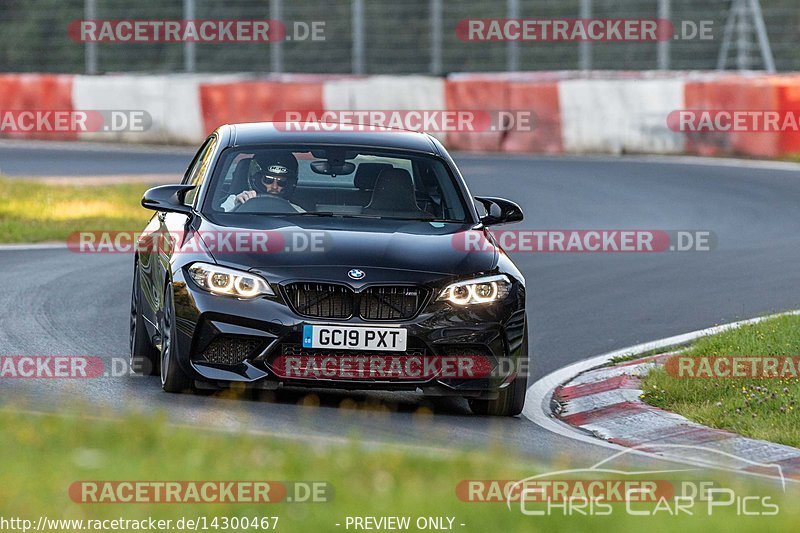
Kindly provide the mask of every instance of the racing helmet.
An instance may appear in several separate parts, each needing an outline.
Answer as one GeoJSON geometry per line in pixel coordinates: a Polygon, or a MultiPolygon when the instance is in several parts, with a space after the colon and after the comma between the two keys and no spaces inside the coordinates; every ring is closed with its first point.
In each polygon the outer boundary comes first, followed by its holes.
{"type": "Polygon", "coordinates": [[[298,172],[298,162],[295,156],[289,151],[269,151],[254,156],[258,169],[248,177],[248,181],[251,188],[259,195],[273,194],[268,191],[267,186],[273,180],[277,180],[278,184],[284,186],[278,196],[284,198],[289,198],[293,192],[297,182],[298,172]]]}

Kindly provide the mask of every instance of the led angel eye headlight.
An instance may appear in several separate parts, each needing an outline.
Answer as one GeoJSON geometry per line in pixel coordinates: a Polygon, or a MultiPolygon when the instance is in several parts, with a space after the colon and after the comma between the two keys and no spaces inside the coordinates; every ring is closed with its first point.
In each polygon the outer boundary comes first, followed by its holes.
{"type": "Polygon", "coordinates": [[[188,270],[191,279],[201,288],[213,294],[228,296],[244,299],[254,298],[261,295],[275,296],[275,294],[268,282],[259,276],[251,273],[205,263],[193,263],[188,270]]]}
{"type": "Polygon", "coordinates": [[[208,287],[213,291],[218,292],[229,292],[233,286],[234,278],[230,275],[218,272],[210,271],[207,275],[207,279],[206,279],[208,287]]]}
{"type": "Polygon", "coordinates": [[[453,303],[460,305],[465,305],[469,303],[471,298],[471,292],[468,286],[464,285],[451,286],[453,287],[448,288],[450,293],[448,299],[453,303]]]}
{"type": "Polygon", "coordinates": [[[494,282],[477,284],[473,286],[473,297],[478,303],[490,302],[495,300],[499,291],[497,282],[493,281],[494,282]]]}
{"type": "Polygon", "coordinates": [[[238,293],[243,297],[255,297],[258,293],[258,284],[251,278],[241,277],[236,280],[235,284],[235,288],[238,293]]]}
{"type": "Polygon", "coordinates": [[[506,275],[496,275],[468,280],[452,284],[446,287],[437,299],[446,301],[459,306],[475,304],[489,304],[502,299],[507,296],[510,291],[511,283],[506,275]]]}

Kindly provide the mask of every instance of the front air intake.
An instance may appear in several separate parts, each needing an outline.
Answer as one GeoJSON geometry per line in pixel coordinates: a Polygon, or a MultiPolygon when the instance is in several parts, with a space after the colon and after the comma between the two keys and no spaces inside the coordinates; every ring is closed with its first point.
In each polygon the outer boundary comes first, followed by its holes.
{"type": "Polygon", "coordinates": [[[369,287],[358,293],[343,285],[314,283],[294,283],[286,286],[285,291],[289,304],[296,313],[303,316],[326,319],[348,319],[356,315],[364,320],[373,321],[405,320],[414,317],[421,309],[428,293],[426,289],[410,286],[379,286],[369,287]]]}
{"type": "Polygon", "coordinates": [[[259,355],[265,343],[263,339],[223,335],[213,340],[206,349],[202,352],[201,357],[209,363],[229,365],[235,365],[259,355]]]}

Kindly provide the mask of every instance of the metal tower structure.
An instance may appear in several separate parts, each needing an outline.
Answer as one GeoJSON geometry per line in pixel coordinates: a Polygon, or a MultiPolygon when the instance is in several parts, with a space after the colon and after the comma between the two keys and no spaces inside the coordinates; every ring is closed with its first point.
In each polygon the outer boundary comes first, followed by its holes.
{"type": "Polygon", "coordinates": [[[728,62],[728,56],[733,46],[735,46],[736,54],[736,66],[738,70],[756,70],[755,66],[758,61],[755,53],[759,51],[763,70],[770,72],[775,72],[775,64],[759,0],[731,0],[731,4],[724,30],[723,39],[718,58],[717,70],[725,70],[728,62]]]}

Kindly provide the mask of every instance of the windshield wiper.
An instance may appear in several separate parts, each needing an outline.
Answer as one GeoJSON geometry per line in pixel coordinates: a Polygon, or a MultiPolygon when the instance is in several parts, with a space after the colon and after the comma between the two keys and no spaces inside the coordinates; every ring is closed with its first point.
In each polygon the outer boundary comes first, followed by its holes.
{"type": "Polygon", "coordinates": [[[418,218],[396,217],[381,215],[353,214],[347,213],[339,213],[327,211],[321,212],[299,212],[295,213],[281,214],[283,216],[304,216],[327,217],[358,218],[379,219],[426,222],[447,223],[465,224],[464,221],[444,219],[426,218],[418,218]]]}
{"type": "Polygon", "coordinates": [[[325,217],[329,217],[338,216],[332,212],[297,212],[295,213],[290,213],[290,215],[297,216],[310,216],[325,217]]]}
{"type": "Polygon", "coordinates": [[[465,221],[451,220],[446,219],[426,218],[414,218],[402,217],[382,216],[378,217],[378,218],[394,220],[413,221],[426,222],[449,223],[465,224],[465,221]]]}
{"type": "Polygon", "coordinates": [[[290,215],[305,216],[332,217],[364,218],[379,218],[381,217],[373,215],[353,214],[346,213],[326,212],[299,212],[290,214],[290,215]]]}
{"type": "Polygon", "coordinates": [[[385,218],[378,215],[352,214],[347,213],[325,212],[300,212],[296,213],[291,213],[286,216],[305,216],[326,217],[353,218],[359,218],[378,219],[385,218]]]}

